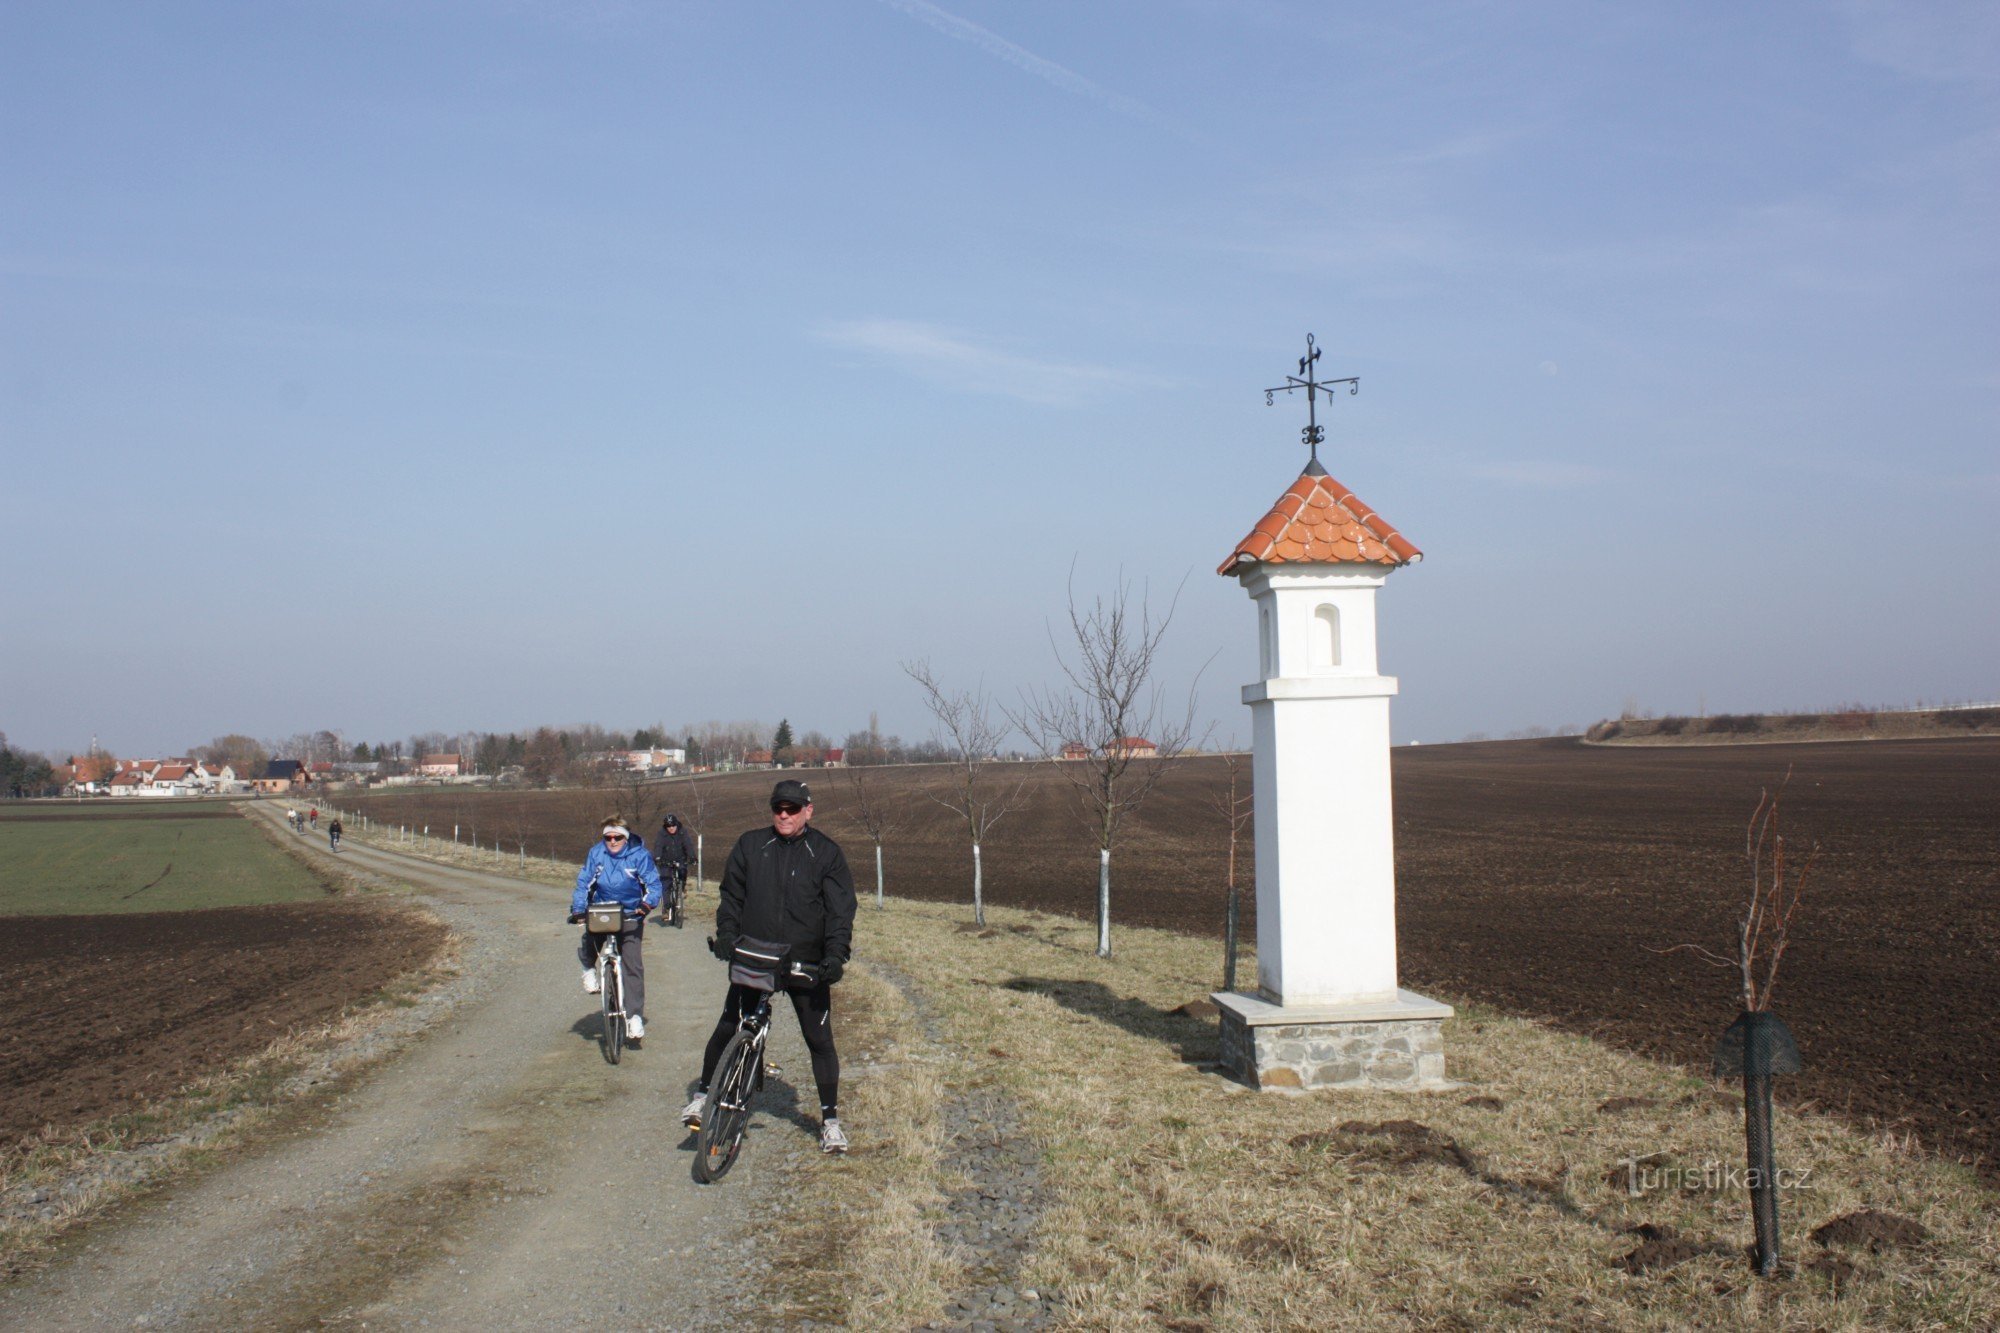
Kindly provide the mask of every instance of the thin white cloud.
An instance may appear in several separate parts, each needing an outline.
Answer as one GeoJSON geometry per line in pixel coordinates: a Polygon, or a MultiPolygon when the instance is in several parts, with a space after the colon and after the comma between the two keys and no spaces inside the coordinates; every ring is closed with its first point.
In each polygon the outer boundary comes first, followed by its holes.
{"type": "Polygon", "coordinates": [[[2000,76],[2000,10],[1988,0],[1932,0],[1916,6],[1902,0],[1849,0],[1840,7],[1848,27],[1851,49],[1857,58],[1881,65],[1910,77],[1939,82],[1991,82],[2000,76]]]}
{"type": "Polygon", "coordinates": [[[970,21],[950,13],[925,0],[881,0],[885,4],[954,39],[967,42],[990,55],[1064,91],[1080,96],[1121,114],[1148,121],[1158,121],[1158,114],[1142,102],[1111,91],[1062,65],[1031,52],[970,21]]]}
{"type": "Polygon", "coordinates": [[[1140,376],[1089,363],[1052,361],[1025,356],[981,344],[957,332],[921,321],[878,318],[830,322],[815,332],[822,341],[954,389],[1009,397],[1040,404],[1069,404],[1100,391],[1127,387],[1145,382],[1140,376]]]}
{"type": "Polygon", "coordinates": [[[1595,484],[1608,478],[1610,474],[1603,469],[1588,465],[1546,460],[1508,460],[1472,466],[1469,470],[1472,476],[1524,488],[1544,490],[1569,489],[1595,484]]]}

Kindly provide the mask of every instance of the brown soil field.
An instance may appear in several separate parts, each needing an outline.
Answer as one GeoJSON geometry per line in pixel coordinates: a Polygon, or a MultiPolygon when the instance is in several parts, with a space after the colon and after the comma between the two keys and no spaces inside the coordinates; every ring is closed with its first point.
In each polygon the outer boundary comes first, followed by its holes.
{"type": "Polygon", "coordinates": [[[353,1002],[430,959],[440,943],[436,930],[408,910],[381,903],[328,902],[78,918],[21,916],[8,918],[0,935],[0,1141],[17,1142],[47,1126],[64,1129],[141,1109],[152,1097],[173,1092],[262,1049],[299,1025],[331,1019],[353,1002]]]}
{"type": "MultiPolygon", "coordinates": [[[[1395,754],[1401,965],[1407,986],[1531,1015],[1649,1054],[1698,1067],[1737,1010],[1735,975],[1666,948],[1689,942],[1728,952],[1747,883],[1744,830],[1760,791],[1791,776],[1783,809],[1789,838],[1821,847],[1774,1005],[1797,1034],[1808,1068],[1779,1087],[1788,1104],[1813,1103],[1920,1141],[2000,1177],[2000,738],[1681,748],[1612,748],[1564,738],[1398,749],[1395,754]]],[[[1215,804],[1224,764],[1208,756],[1180,764],[1129,824],[1114,858],[1113,920],[1220,936],[1223,914],[1224,822],[1215,804]]],[[[817,825],[844,843],[863,894],[873,889],[872,848],[853,815],[853,781],[873,783],[903,820],[885,839],[889,891],[925,899],[970,901],[970,857],[962,833],[922,791],[946,770],[920,767],[812,773],[817,825]]],[[[1088,917],[1093,911],[1097,856],[1055,766],[993,765],[994,785],[1023,784],[1017,805],[989,838],[984,857],[988,901],[1088,917]]],[[[617,790],[485,794],[431,791],[345,800],[386,820],[451,826],[579,859],[602,814],[623,807],[655,831],[665,807],[696,817],[685,782],[648,790],[641,812],[617,790]]],[[[764,822],[771,773],[702,778],[711,878],[736,833],[764,822]]],[[[1248,843],[1241,848],[1245,938],[1255,939],[1248,843]]]]}

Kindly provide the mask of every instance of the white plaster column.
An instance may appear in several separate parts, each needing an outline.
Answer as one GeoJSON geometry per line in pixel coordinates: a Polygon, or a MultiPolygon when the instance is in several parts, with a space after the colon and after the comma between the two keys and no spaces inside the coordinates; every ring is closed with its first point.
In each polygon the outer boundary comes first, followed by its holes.
{"type": "Polygon", "coordinates": [[[1240,578],[1267,627],[1261,679],[1241,692],[1253,715],[1257,916],[1259,989],[1265,999],[1289,1007],[1393,1001],[1397,994],[1393,825],[1389,763],[1389,702],[1398,682],[1376,673],[1374,599],[1387,571],[1366,565],[1255,565],[1240,578]]]}
{"type": "Polygon", "coordinates": [[[1420,551],[1314,462],[1217,571],[1237,578],[1257,607],[1260,679],[1241,691],[1253,718],[1258,980],[1256,993],[1218,993],[1222,1064],[1259,1088],[1391,1087],[1411,1089],[1446,1087],[1442,1031],[1451,1007],[1398,987],[1389,708],[1398,682],[1377,672],[1375,598],[1392,569],[1422,559],[1420,551]]]}

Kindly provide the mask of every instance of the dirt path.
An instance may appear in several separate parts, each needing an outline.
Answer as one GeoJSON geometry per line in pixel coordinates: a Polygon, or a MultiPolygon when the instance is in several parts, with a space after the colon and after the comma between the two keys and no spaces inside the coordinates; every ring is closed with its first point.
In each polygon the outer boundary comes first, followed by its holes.
{"type": "MultiPolygon", "coordinates": [[[[251,1152],[90,1231],[55,1267],[0,1297],[0,1326],[43,1329],[123,1327],[302,1327],[333,1323],[383,1327],[731,1327],[756,1322],[754,1310],[732,1300],[748,1255],[736,1242],[781,1154],[811,1145],[803,1124],[760,1115],[741,1163],[720,1187],[692,1183],[688,1139],[678,1122],[723,986],[698,920],[685,930],[647,931],[649,1038],[614,1068],[597,1048],[594,1002],[581,991],[562,890],[442,867],[350,843],[341,861],[420,885],[465,937],[470,997],[428,1036],[333,1103],[313,1129],[251,1152]]],[[[793,1070],[807,1067],[796,1033],[777,1024],[773,1057],[793,1070]]]]}

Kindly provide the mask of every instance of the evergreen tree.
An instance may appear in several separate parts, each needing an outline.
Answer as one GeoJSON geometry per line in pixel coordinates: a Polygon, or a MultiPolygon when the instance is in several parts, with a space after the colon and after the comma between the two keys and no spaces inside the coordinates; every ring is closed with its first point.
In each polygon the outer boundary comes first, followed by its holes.
{"type": "Polygon", "coordinates": [[[788,750],[793,746],[794,741],[793,732],[788,720],[782,718],[775,734],[772,744],[773,751],[788,750]]]}

